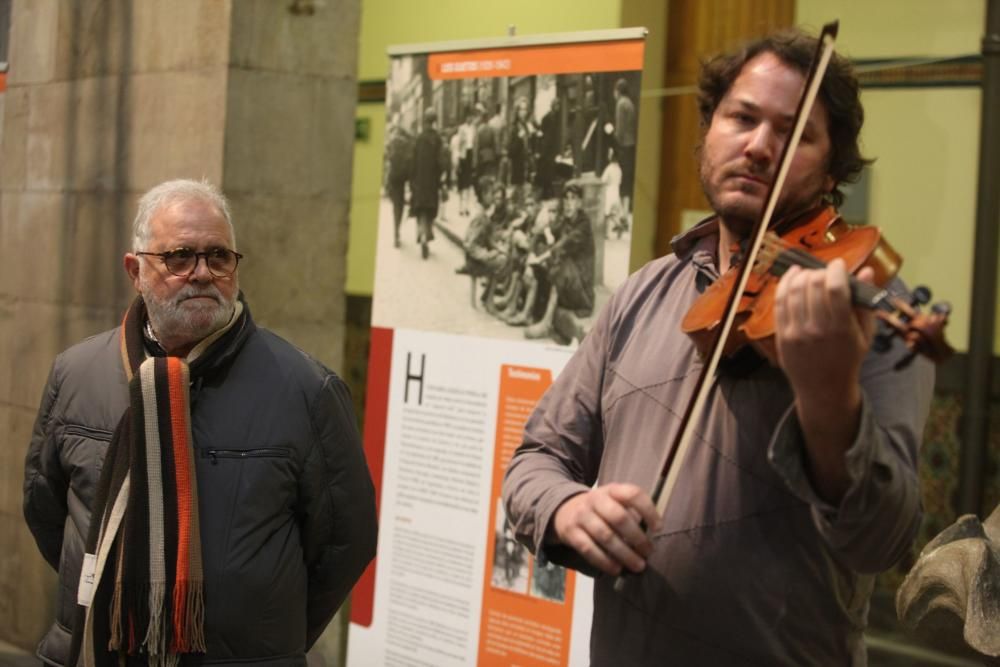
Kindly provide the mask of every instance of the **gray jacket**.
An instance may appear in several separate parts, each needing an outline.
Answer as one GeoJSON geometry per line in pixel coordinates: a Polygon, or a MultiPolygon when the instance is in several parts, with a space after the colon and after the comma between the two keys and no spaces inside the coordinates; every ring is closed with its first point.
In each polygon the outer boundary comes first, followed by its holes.
{"type": "MultiPolygon", "coordinates": [[[[814,491],[803,461],[803,438],[795,415],[792,390],[780,370],[763,363],[730,368],[718,376],[659,529],[651,533],[654,550],[642,575],[628,578],[622,594],[614,590],[611,576],[595,579],[591,655],[592,665],[864,665],[863,633],[874,574],[891,566],[909,549],[921,519],[916,456],[933,389],[933,367],[921,358],[901,371],[892,368],[906,351],[897,340],[888,352],[868,354],[862,370],[863,409],[856,440],[846,455],[852,485],[836,507],[825,502],[814,491]]],[[[693,300],[715,277],[715,228],[703,226],[674,241],[675,254],[652,262],[629,279],[606,306],[595,325],[527,421],[523,443],[510,462],[503,487],[507,513],[518,539],[549,560],[593,573],[577,553],[552,541],[551,524],[559,505],[596,483],[630,482],[651,491],[666,447],[673,442],[703,363],[679,325],[693,300]]]]}
{"type": "MultiPolygon", "coordinates": [[[[361,446],[348,390],[342,381],[332,372],[268,330],[256,329],[248,318],[249,335],[191,387],[191,417],[195,454],[205,580],[207,653],[203,662],[238,661],[242,664],[305,665],[304,652],[314,643],[374,554],[377,533],[373,488],[361,446]]],[[[38,654],[46,663],[61,665],[66,661],[83,552],[98,479],[109,441],[128,403],[127,385],[119,348],[118,328],[83,341],[57,357],[45,389],[26,461],[23,512],[43,556],[60,573],[55,622],[38,646],[38,654]]]]}

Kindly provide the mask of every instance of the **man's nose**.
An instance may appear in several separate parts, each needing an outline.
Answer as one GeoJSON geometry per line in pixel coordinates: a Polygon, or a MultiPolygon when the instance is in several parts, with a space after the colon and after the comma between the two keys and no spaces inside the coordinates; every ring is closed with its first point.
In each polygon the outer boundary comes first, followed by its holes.
{"type": "Polygon", "coordinates": [[[196,256],[196,263],[194,268],[189,275],[189,280],[192,280],[196,282],[210,282],[214,280],[214,276],[209,269],[207,256],[202,255],[200,256],[196,256]]]}
{"type": "Polygon", "coordinates": [[[749,136],[743,153],[754,163],[759,163],[768,164],[774,160],[776,154],[779,149],[779,136],[765,123],[761,123],[753,130],[749,136]]]}

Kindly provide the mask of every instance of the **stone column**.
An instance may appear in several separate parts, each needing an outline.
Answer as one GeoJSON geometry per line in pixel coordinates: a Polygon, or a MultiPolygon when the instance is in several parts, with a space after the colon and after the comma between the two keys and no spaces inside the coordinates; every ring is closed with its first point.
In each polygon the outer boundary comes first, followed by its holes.
{"type": "MultiPolygon", "coordinates": [[[[130,225],[138,195],[161,181],[181,177],[207,178],[231,196],[239,249],[246,255],[240,281],[258,324],[273,329],[334,369],[341,366],[344,270],[355,98],[359,0],[291,1],[255,0],[178,0],[164,3],[132,0],[14,0],[8,74],[0,141],[0,435],[0,638],[31,650],[53,619],[55,576],[42,560],[21,518],[23,461],[44,382],[54,355],[80,339],[116,325],[133,295],[120,260],[131,241],[130,225]]],[[[330,657],[339,649],[336,641],[325,652],[330,657]]]]}
{"type": "Polygon", "coordinates": [[[225,144],[222,159],[222,187],[231,200],[240,251],[246,255],[241,266],[241,284],[257,322],[279,333],[329,366],[340,370],[343,343],[345,266],[357,84],[357,34],[360,23],[360,0],[330,0],[314,5],[310,2],[291,3],[302,13],[293,14],[286,3],[272,0],[242,0],[234,5],[231,30],[231,61],[226,95],[225,144]]]}

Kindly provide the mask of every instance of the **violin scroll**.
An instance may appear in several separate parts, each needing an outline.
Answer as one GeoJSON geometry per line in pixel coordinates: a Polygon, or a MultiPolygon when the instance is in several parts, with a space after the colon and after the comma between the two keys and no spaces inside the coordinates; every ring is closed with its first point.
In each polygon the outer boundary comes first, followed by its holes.
{"type": "Polygon", "coordinates": [[[908,354],[894,365],[897,370],[907,367],[918,354],[925,356],[935,363],[942,363],[952,356],[954,349],[945,341],[944,332],[951,310],[950,303],[940,302],[932,305],[929,313],[920,312],[920,306],[929,303],[931,298],[931,291],[926,286],[917,286],[910,295],[909,301],[900,297],[890,297],[885,302],[891,309],[876,309],[876,315],[885,328],[877,334],[874,342],[876,350],[887,350],[891,343],[890,338],[894,335],[898,335],[909,350],[908,354]]]}

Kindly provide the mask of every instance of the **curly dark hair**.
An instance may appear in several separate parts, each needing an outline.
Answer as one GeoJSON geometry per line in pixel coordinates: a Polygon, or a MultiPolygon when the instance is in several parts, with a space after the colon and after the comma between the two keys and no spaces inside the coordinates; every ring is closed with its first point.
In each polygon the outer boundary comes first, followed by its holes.
{"type": "MultiPolygon", "coordinates": [[[[864,111],[860,101],[858,80],[849,61],[835,53],[832,57],[820,88],[819,96],[828,114],[828,127],[831,149],[827,170],[836,184],[828,198],[838,207],[843,202],[844,194],[840,189],[840,184],[856,182],[864,166],[874,161],[861,155],[858,139],[864,120],[864,111]]],[[[816,50],[817,39],[798,30],[785,30],[749,43],[735,53],[721,55],[703,63],[698,85],[698,104],[702,131],[706,133],[716,109],[745,65],[751,60],[764,53],[771,53],[806,76],[816,50]]]]}

